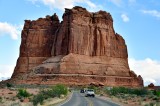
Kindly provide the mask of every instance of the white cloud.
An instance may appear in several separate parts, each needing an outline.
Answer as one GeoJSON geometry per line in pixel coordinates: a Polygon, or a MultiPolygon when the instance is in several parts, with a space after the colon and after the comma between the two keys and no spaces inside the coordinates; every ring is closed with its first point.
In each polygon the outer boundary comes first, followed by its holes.
{"type": "Polygon", "coordinates": [[[11,38],[15,40],[18,39],[18,35],[20,35],[20,32],[21,26],[15,26],[6,22],[0,22],[0,36],[6,35],[6,34],[11,36],[11,38]]]}
{"type": "Polygon", "coordinates": [[[108,1],[113,3],[115,5],[119,7],[123,7],[122,8],[126,7],[127,3],[130,7],[131,6],[136,4],[136,0],[108,0],[108,1]]]}
{"type": "Polygon", "coordinates": [[[159,78],[160,74],[160,61],[153,60],[149,58],[147,58],[144,60],[136,60],[132,58],[133,59],[129,59],[129,65],[131,70],[132,70],[137,74],[142,76],[144,81],[144,84],[147,85],[151,83],[154,83],[156,85],[160,85],[160,76],[159,78]]]}
{"type": "Polygon", "coordinates": [[[0,80],[6,79],[10,78],[13,72],[15,65],[0,65],[0,80]]]}
{"type": "Polygon", "coordinates": [[[116,5],[117,6],[121,6],[122,2],[122,0],[107,0],[109,1],[116,5]]]}
{"type": "Polygon", "coordinates": [[[150,15],[155,17],[160,18],[160,11],[154,10],[141,10],[142,13],[150,15]]]}
{"type": "Polygon", "coordinates": [[[100,7],[98,6],[89,0],[64,0],[66,1],[62,0],[27,0],[30,1],[35,4],[35,2],[40,2],[47,6],[48,6],[52,9],[57,8],[55,9],[59,9],[63,11],[64,11],[64,8],[71,8],[76,5],[81,4],[86,4],[89,8],[93,10],[94,9],[96,9],[100,7]]]}
{"type": "Polygon", "coordinates": [[[86,0],[86,4],[90,7],[92,8],[96,8],[97,6],[95,4],[88,0],[86,0]]]}
{"type": "Polygon", "coordinates": [[[129,17],[125,14],[121,14],[121,17],[124,22],[128,22],[129,21],[129,17]]]}

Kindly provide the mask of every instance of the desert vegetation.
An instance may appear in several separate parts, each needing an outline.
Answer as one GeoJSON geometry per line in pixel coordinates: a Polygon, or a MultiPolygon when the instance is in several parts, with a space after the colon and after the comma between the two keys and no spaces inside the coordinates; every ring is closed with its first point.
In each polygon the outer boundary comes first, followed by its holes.
{"type": "Polygon", "coordinates": [[[57,84],[59,85],[49,86],[44,86],[46,85],[41,86],[29,85],[13,85],[7,82],[6,87],[0,89],[0,104],[2,104],[4,106],[22,106],[20,105],[27,106],[34,106],[41,105],[48,106],[45,103],[55,104],[64,101],[66,98],[68,93],[68,89],[65,85],[57,84]],[[49,102],[52,101],[52,103],[49,102]]]}
{"type": "Polygon", "coordinates": [[[45,99],[57,97],[61,98],[59,97],[64,96],[66,96],[68,92],[68,90],[66,86],[62,85],[56,85],[54,86],[49,89],[40,91],[38,94],[33,97],[32,101],[34,106],[37,106],[38,102],[39,103],[42,105],[45,99]]]}
{"type": "Polygon", "coordinates": [[[160,90],[154,91],[156,90],[148,90],[145,88],[133,88],[117,87],[109,88],[111,87],[105,87],[103,91],[105,92],[103,93],[108,95],[106,96],[108,96],[114,100],[118,100],[120,102],[124,104],[126,104],[126,106],[136,106],[134,105],[139,106],[160,106],[160,90]]]}

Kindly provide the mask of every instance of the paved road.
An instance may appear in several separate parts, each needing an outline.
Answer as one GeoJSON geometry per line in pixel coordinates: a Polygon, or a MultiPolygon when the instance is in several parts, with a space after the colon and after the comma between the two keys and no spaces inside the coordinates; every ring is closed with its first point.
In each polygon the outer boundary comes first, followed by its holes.
{"type": "Polygon", "coordinates": [[[94,97],[85,97],[84,94],[80,94],[79,92],[73,92],[73,94],[70,100],[65,103],[59,106],[121,106],[114,103],[110,102],[106,100],[101,99],[97,97],[92,98],[94,97]]]}

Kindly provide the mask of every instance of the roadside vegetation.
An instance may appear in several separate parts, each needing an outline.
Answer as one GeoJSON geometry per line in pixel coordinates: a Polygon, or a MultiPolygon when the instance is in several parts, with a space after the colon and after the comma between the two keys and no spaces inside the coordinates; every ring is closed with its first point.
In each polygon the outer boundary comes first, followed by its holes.
{"type": "Polygon", "coordinates": [[[111,87],[105,87],[103,91],[105,92],[103,93],[108,95],[106,96],[108,96],[114,100],[117,100],[122,103],[126,104],[126,106],[135,106],[133,105],[140,106],[160,106],[160,91],[156,91],[148,90],[145,88],[133,88],[117,87],[109,88],[111,87]]]}
{"type": "Polygon", "coordinates": [[[66,86],[62,85],[58,85],[54,86],[50,89],[40,91],[39,94],[38,94],[34,96],[32,101],[34,106],[37,106],[38,102],[39,103],[42,105],[45,99],[59,97],[60,98],[62,96],[66,96],[68,92],[68,90],[66,86]]]}
{"type": "Polygon", "coordinates": [[[31,87],[31,85],[27,85],[27,88],[26,85],[14,85],[14,88],[12,84],[8,83],[7,82],[6,87],[0,89],[0,104],[4,105],[5,106],[22,106],[20,105],[27,106],[38,106],[42,105],[47,106],[49,106],[44,103],[50,104],[48,103],[52,104],[51,105],[55,103],[62,102],[61,101],[66,99],[68,93],[68,89],[65,85],[59,84],[52,86],[41,86],[34,88],[36,87],[31,87]],[[55,99],[55,102],[54,101],[55,99]]]}
{"type": "Polygon", "coordinates": [[[149,90],[146,88],[135,88],[119,87],[104,87],[100,86],[102,87],[90,86],[87,86],[79,88],[81,89],[85,88],[86,89],[94,89],[95,93],[101,97],[101,96],[106,97],[109,99],[110,99],[121,104],[123,105],[121,106],[160,106],[160,90],[149,90]]]}

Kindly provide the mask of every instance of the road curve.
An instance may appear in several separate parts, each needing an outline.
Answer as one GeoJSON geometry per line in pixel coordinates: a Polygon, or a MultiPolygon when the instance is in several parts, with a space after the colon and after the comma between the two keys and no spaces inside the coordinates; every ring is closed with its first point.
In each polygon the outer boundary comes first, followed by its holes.
{"type": "Polygon", "coordinates": [[[62,106],[120,106],[120,105],[113,103],[109,101],[105,100],[95,97],[85,97],[84,94],[82,94],[78,92],[73,92],[73,94],[69,101],[66,102],[66,103],[59,105],[62,106]]]}

